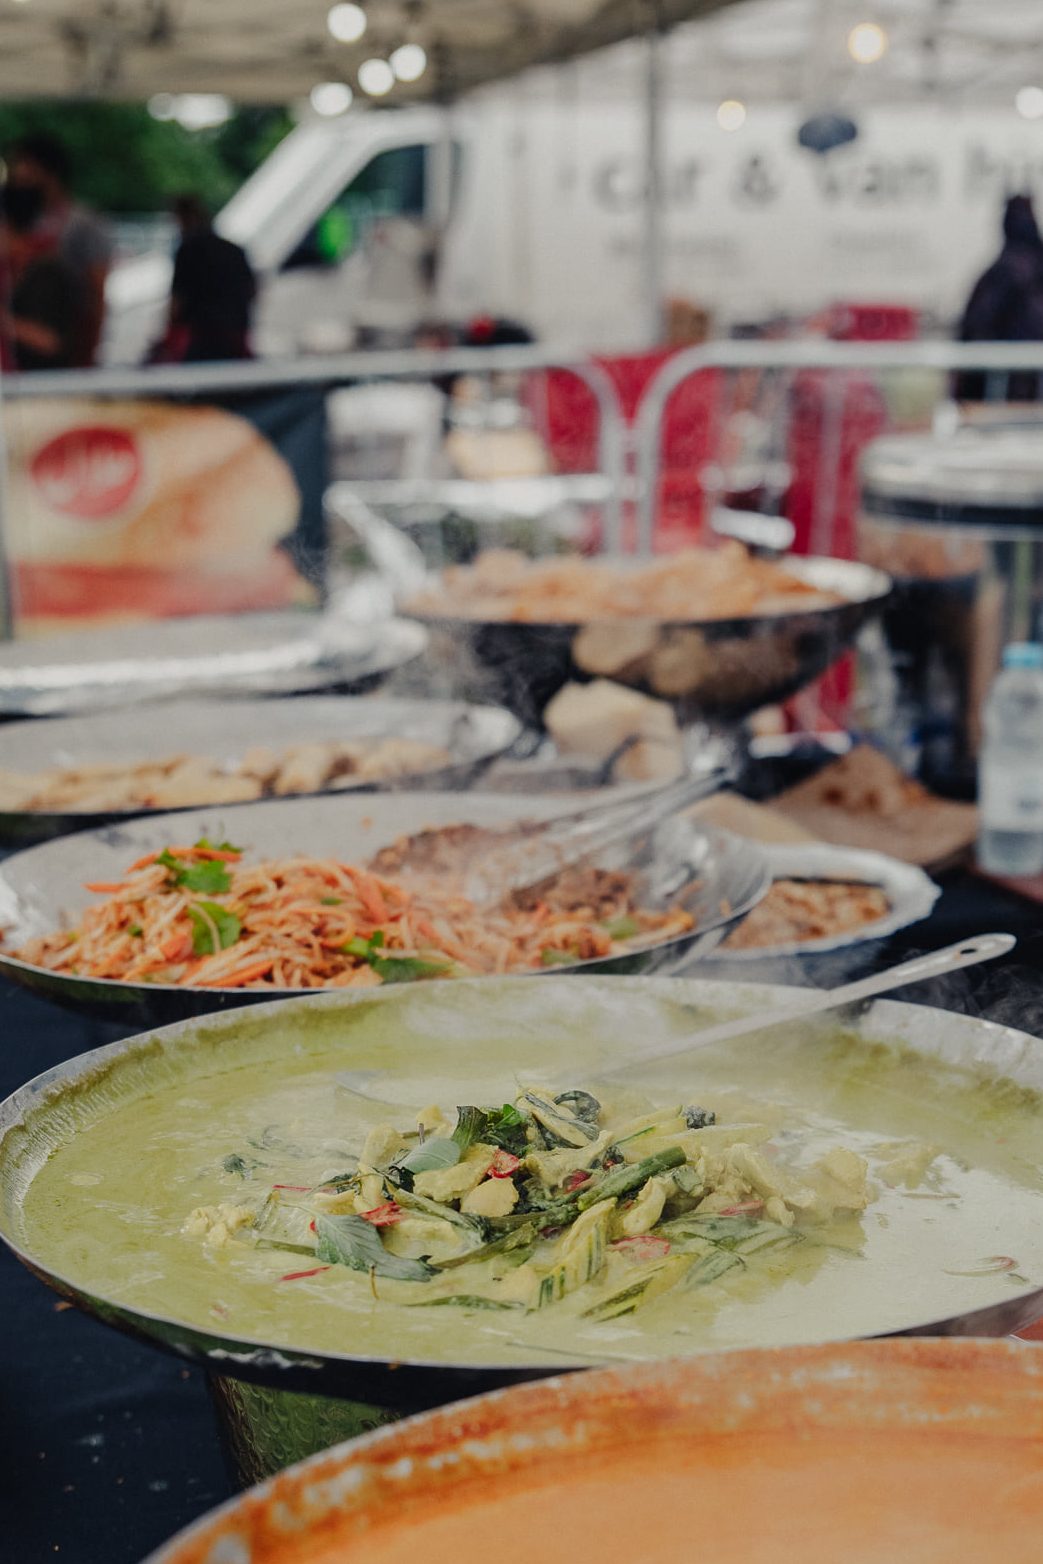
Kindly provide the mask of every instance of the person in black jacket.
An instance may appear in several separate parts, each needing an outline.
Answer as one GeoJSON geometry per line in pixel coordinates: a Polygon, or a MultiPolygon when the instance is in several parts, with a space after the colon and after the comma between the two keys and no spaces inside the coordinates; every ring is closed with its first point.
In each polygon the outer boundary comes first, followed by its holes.
{"type": "MultiPolygon", "coordinates": [[[[1003,221],[1004,243],[1000,255],[975,284],[961,322],[959,337],[962,342],[1014,342],[1043,341],[1043,241],[1029,196],[1017,195],[1007,200],[1003,221]]],[[[1039,377],[1035,373],[1017,372],[998,377],[1000,394],[1008,401],[1038,400],[1040,393],[1039,377]]],[[[986,373],[966,370],[956,377],[955,394],[960,400],[983,401],[991,389],[986,373]]]]}
{"type": "Polygon", "coordinates": [[[76,365],[88,309],[85,289],[79,274],[61,255],[43,248],[33,233],[41,210],[37,192],[22,187],[6,186],[0,202],[0,258],[3,268],[3,299],[0,303],[0,331],[3,337],[3,366],[23,371],[70,368],[76,365]]]}
{"type": "Polygon", "coordinates": [[[199,197],[187,195],[176,198],[172,208],[182,237],[175,255],[168,324],[165,337],[151,357],[164,362],[194,362],[250,358],[253,354],[249,342],[253,307],[257,290],[255,275],[242,248],[214,232],[209,213],[199,197]]]}

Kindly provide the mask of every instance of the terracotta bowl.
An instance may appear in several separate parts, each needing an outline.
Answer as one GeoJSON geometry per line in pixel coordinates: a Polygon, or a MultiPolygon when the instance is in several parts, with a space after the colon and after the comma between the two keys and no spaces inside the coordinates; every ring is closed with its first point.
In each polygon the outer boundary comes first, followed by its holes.
{"type": "Polygon", "coordinates": [[[544,1564],[688,1564],[702,1557],[720,1564],[970,1564],[993,1559],[1026,1563],[1043,1555],[1043,1351],[1013,1341],[907,1339],[815,1348],[740,1353],[579,1374],[501,1391],[399,1424],[312,1458],[213,1514],[154,1555],[149,1564],[471,1564],[531,1552],[544,1564]]]}

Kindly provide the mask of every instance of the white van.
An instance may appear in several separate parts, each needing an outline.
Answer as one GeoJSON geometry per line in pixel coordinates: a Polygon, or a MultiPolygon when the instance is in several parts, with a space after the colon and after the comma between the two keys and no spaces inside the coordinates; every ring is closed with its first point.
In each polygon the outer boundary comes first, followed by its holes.
{"type": "MultiPolygon", "coordinates": [[[[544,85],[537,90],[501,88],[477,95],[450,112],[424,107],[350,113],[337,120],[308,120],[292,131],[219,214],[217,228],[246,248],[263,284],[255,342],[262,354],[342,350],[359,341],[394,344],[426,317],[464,320],[483,311],[520,320],[546,341],[621,351],[647,342],[645,170],[641,97],[565,96],[544,85]]],[[[974,278],[998,247],[1000,206],[1011,189],[1043,190],[1043,127],[996,110],[874,109],[861,115],[859,140],[820,158],[798,147],[796,107],[751,108],[741,129],[725,131],[707,104],[671,102],[663,115],[663,290],[707,307],[721,329],[744,319],[803,314],[839,298],[925,307],[946,323],[957,315],[974,278]]],[[[152,255],[117,268],[110,279],[107,360],[135,363],[161,331],[171,262],[152,255]]]]}

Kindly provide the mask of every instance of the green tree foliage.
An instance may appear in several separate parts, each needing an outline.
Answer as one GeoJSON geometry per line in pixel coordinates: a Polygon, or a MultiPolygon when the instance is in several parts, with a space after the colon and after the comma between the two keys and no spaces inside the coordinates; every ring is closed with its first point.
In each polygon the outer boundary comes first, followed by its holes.
{"type": "Polygon", "coordinates": [[[292,123],[284,110],[253,107],[239,110],[226,124],[213,130],[189,132],[174,121],[157,121],[143,105],[117,103],[28,101],[0,104],[0,150],[26,133],[44,130],[62,137],[74,162],[74,187],[77,194],[96,209],[113,214],[144,213],[163,209],[173,195],[184,191],[198,194],[215,208],[221,205],[288,131],[292,123]]]}

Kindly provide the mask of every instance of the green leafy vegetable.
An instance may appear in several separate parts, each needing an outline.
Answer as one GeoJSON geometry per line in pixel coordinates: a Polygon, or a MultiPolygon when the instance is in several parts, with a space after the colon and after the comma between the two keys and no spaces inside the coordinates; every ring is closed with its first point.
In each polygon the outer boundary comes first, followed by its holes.
{"type": "Polygon", "coordinates": [[[232,882],[230,873],[226,864],[218,860],[206,860],[190,865],[166,849],[155,860],[168,869],[172,884],[203,894],[219,894],[229,891],[232,882]]]}
{"type": "Polygon", "coordinates": [[[236,1175],[245,1178],[250,1170],[244,1158],[238,1154],[230,1154],[222,1160],[223,1170],[227,1173],[236,1175]]]}
{"type": "Polygon", "coordinates": [[[457,1122],[452,1134],[452,1138],[460,1148],[461,1154],[469,1149],[471,1145],[482,1140],[489,1117],[484,1111],[474,1106],[460,1106],[457,1110],[457,1122]]]}
{"type": "Polygon", "coordinates": [[[577,956],[572,952],[565,950],[547,947],[541,953],[541,965],[548,967],[570,965],[578,960],[577,956]]]}
{"type": "Polygon", "coordinates": [[[342,904],[343,899],[335,896],[326,896],[321,898],[320,904],[326,906],[337,906],[342,904]]]}
{"type": "Polygon", "coordinates": [[[143,937],[144,932],[143,927],[139,924],[131,924],[126,932],[132,937],[139,938],[143,937]]]}
{"type": "Polygon", "coordinates": [[[407,1155],[397,1161],[396,1166],[413,1174],[444,1169],[454,1166],[461,1160],[461,1147],[452,1139],[445,1137],[430,1137],[407,1155]]]}
{"type": "Polygon", "coordinates": [[[231,874],[226,864],[217,860],[205,860],[186,869],[181,876],[179,882],[185,889],[204,894],[221,894],[227,892],[232,886],[231,874]]]}
{"type": "Polygon", "coordinates": [[[510,1104],[505,1103],[498,1112],[492,1112],[488,1115],[482,1138],[515,1155],[523,1155],[528,1148],[527,1132],[529,1120],[526,1115],[510,1104]]]}
{"type": "Polygon", "coordinates": [[[410,1281],[428,1281],[434,1273],[426,1261],[395,1256],[386,1250],[376,1229],[360,1217],[348,1214],[335,1215],[319,1212],[314,1219],[317,1241],[316,1258],[330,1264],[339,1264],[354,1270],[368,1272],[391,1279],[410,1281]]]}
{"type": "Polygon", "coordinates": [[[342,945],[341,949],[346,954],[354,956],[365,961],[369,961],[376,951],[383,946],[384,940],[383,931],[377,930],[369,939],[365,939],[360,936],[354,936],[342,945]]]}
{"type": "Polygon", "coordinates": [[[601,925],[613,940],[620,941],[632,939],[641,933],[640,925],[633,917],[625,915],[601,925]]]}
{"type": "Polygon", "coordinates": [[[246,850],[227,841],[215,842],[204,836],[197,840],[194,845],[196,848],[213,851],[228,852],[240,854],[246,850]]]}
{"type": "Polygon", "coordinates": [[[239,938],[241,931],[241,922],[235,914],[218,904],[211,902],[200,902],[189,905],[188,912],[193,925],[193,950],[197,955],[214,954],[233,945],[239,938]]]}
{"type": "Polygon", "coordinates": [[[385,956],[380,954],[386,943],[384,930],[377,929],[368,940],[358,936],[351,937],[341,948],[343,952],[368,963],[385,984],[411,982],[445,975],[450,969],[448,964],[428,961],[422,958],[407,956],[385,956]]]}

